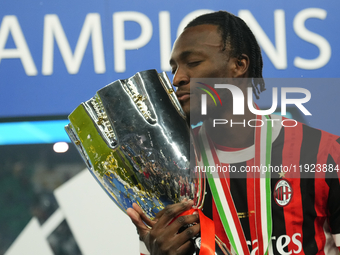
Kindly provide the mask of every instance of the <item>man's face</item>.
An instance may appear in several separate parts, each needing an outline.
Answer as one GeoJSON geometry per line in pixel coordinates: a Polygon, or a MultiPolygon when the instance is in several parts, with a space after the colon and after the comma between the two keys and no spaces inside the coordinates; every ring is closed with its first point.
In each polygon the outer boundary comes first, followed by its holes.
{"type": "Polygon", "coordinates": [[[173,84],[178,88],[176,94],[180,102],[185,113],[189,116],[190,114],[190,103],[191,105],[191,109],[200,109],[200,102],[201,90],[196,88],[200,84],[190,84],[190,78],[225,78],[233,77],[234,62],[229,59],[228,50],[222,51],[223,46],[222,39],[217,26],[213,25],[198,25],[198,26],[187,28],[175,42],[171,56],[170,63],[174,75],[173,80],[173,84]]]}

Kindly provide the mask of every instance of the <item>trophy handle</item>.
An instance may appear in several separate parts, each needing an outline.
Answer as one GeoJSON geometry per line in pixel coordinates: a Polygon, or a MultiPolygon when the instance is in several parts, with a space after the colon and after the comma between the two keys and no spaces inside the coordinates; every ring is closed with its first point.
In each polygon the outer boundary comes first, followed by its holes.
{"type": "Polygon", "coordinates": [[[169,81],[169,79],[165,71],[161,73],[158,73],[159,78],[163,87],[167,93],[173,105],[182,118],[186,119],[186,116],[176,96],[174,92],[175,92],[172,85],[169,81]]]}

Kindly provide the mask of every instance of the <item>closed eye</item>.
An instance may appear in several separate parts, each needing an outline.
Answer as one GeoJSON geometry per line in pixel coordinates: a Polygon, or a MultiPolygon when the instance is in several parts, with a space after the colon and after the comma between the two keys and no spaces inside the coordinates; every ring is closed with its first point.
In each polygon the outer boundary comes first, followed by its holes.
{"type": "Polygon", "coordinates": [[[173,76],[175,74],[176,70],[176,68],[172,68],[171,73],[173,76]]]}
{"type": "Polygon", "coordinates": [[[191,67],[195,67],[199,65],[202,61],[195,61],[187,63],[188,66],[191,67]]]}

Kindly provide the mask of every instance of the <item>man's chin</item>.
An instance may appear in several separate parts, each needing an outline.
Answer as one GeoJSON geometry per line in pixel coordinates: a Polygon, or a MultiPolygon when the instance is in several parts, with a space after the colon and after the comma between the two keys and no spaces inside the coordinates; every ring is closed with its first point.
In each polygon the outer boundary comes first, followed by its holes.
{"type": "Polygon", "coordinates": [[[183,110],[186,115],[187,123],[190,125],[195,125],[202,121],[204,121],[205,117],[206,116],[202,116],[201,113],[199,105],[195,106],[188,104],[188,102],[184,103],[186,104],[181,104],[183,110]]]}
{"type": "Polygon", "coordinates": [[[187,119],[187,123],[191,126],[194,126],[201,122],[202,122],[206,119],[205,116],[203,116],[199,114],[196,114],[191,112],[187,114],[186,115],[187,119]]]}

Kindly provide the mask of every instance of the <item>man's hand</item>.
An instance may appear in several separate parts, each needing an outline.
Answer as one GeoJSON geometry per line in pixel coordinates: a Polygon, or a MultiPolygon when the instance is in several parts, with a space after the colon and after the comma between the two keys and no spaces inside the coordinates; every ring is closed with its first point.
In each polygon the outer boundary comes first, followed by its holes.
{"type": "Polygon", "coordinates": [[[128,215],[137,228],[140,238],[145,244],[151,255],[170,255],[174,254],[179,255],[186,255],[191,247],[190,239],[198,234],[200,230],[200,225],[196,224],[186,229],[182,232],[178,233],[179,229],[183,226],[189,224],[196,223],[200,220],[198,214],[176,217],[183,212],[192,208],[193,204],[193,200],[185,200],[179,203],[168,206],[156,215],[156,219],[152,221],[144,214],[142,210],[137,204],[133,204],[133,208],[129,208],[127,211],[128,215]],[[175,218],[176,218],[170,225],[168,224],[175,218]],[[144,223],[145,222],[149,227],[147,227],[144,223]]]}

